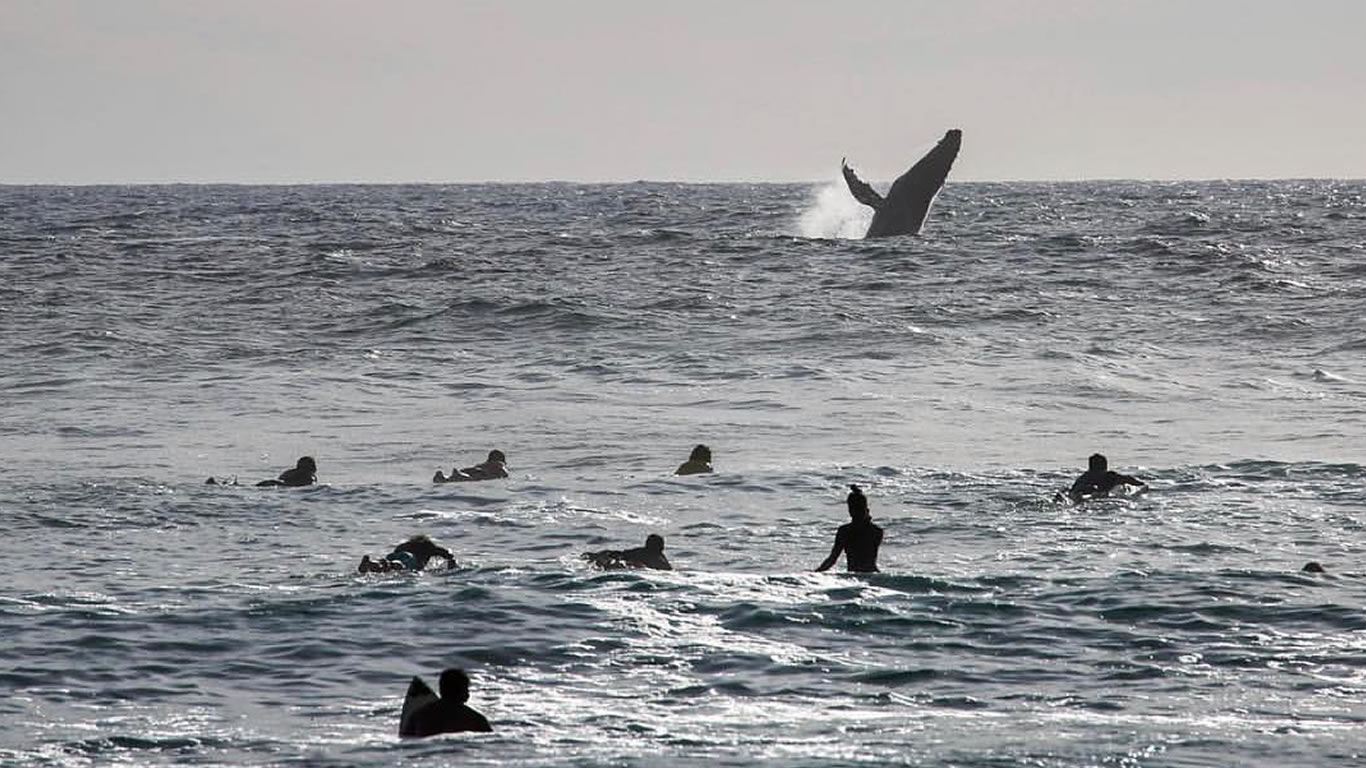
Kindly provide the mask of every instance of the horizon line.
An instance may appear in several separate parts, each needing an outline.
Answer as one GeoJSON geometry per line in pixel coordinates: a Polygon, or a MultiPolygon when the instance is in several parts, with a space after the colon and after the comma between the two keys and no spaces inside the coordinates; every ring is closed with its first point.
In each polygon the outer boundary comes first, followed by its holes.
{"type": "MultiPolygon", "coordinates": [[[[743,180],[679,180],[665,179],[597,180],[590,181],[563,179],[523,180],[478,180],[447,181],[425,180],[393,181],[342,180],[324,181],[84,181],[77,182],[25,181],[0,181],[0,188],[29,187],[167,187],[171,186],[234,187],[375,186],[524,186],[547,185],[590,186],[624,186],[642,184],[663,184],[693,186],[724,185],[784,186],[829,184],[838,178],[818,180],[763,181],[743,180]]],[[[1305,176],[1287,177],[1236,176],[1192,178],[1142,177],[1116,177],[979,179],[947,181],[945,187],[955,184],[1062,184],[1085,183],[1202,183],[1235,182],[1366,182],[1366,177],[1305,176]]],[[[878,183],[890,183],[894,180],[873,180],[878,183]]]]}

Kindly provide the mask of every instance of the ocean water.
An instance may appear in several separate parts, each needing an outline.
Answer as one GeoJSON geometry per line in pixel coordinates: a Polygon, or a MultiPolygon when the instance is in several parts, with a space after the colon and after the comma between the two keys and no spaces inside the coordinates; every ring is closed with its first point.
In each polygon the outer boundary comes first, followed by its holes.
{"type": "Polygon", "coordinates": [[[1340,766],[1366,763],[1366,182],[949,183],[920,237],[858,241],[865,215],[836,185],[620,185],[0,187],[0,686],[0,763],[5,766],[212,765],[293,766],[1340,766]],[[462,665],[494,733],[399,741],[396,718],[408,679],[462,665]],[[862,484],[885,534],[880,574],[813,573],[842,521],[847,484],[862,484]],[[1050,501],[1096,450],[1152,486],[1145,494],[1074,507],[1050,501]],[[422,532],[455,551],[456,565],[416,575],[358,575],[355,563],[422,532]],[[675,572],[595,572],[576,557],[583,550],[637,546],[649,532],[664,534],[675,572]],[[510,479],[434,486],[433,471],[476,463],[493,447],[508,453],[510,479]],[[304,489],[250,488],[309,454],[318,460],[320,485],[304,489]],[[696,442],[712,446],[715,475],[671,477],[696,442]],[[243,486],[205,487],[207,476],[242,478],[243,486]]]}

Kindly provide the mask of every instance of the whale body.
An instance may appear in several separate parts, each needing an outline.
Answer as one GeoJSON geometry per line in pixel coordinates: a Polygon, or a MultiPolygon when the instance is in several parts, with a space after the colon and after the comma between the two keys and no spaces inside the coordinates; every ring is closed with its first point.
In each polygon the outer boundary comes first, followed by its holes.
{"type": "Polygon", "coordinates": [[[859,178],[846,162],[842,163],[842,172],[851,193],[858,201],[873,208],[875,213],[864,238],[870,238],[919,234],[933,201],[942,187],[961,146],[961,129],[948,130],[938,144],[893,183],[885,198],[859,178]]]}

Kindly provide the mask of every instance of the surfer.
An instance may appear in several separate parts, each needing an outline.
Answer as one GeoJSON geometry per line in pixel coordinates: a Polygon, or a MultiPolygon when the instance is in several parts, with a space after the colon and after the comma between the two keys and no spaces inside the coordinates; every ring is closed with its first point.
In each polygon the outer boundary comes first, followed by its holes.
{"type": "Polygon", "coordinates": [[[440,557],[446,560],[447,568],[453,567],[454,557],[450,551],[436,544],[424,534],[414,536],[403,542],[381,560],[371,560],[368,554],[364,555],[358,567],[359,573],[380,573],[394,571],[422,571],[433,557],[440,557]]]}
{"type": "Polygon", "coordinates": [[[1090,456],[1088,470],[1078,477],[1067,492],[1067,497],[1076,502],[1107,497],[1114,488],[1120,485],[1126,485],[1138,487],[1146,487],[1146,483],[1134,477],[1108,470],[1108,460],[1104,455],[1097,453],[1090,456]]]}
{"type": "Polygon", "coordinates": [[[479,464],[462,469],[453,468],[450,474],[445,476],[439,469],[433,477],[433,483],[462,482],[486,480],[509,477],[505,467],[506,457],[502,451],[496,449],[490,451],[486,460],[479,464]]]}
{"type": "Polygon", "coordinates": [[[689,475],[703,473],[710,473],[714,470],[711,465],[711,452],[708,446],[699,444],[693,448],[687,461],[680,465],[674,475],[689,475]]]}
{"type": "Polygon", "coordinates": [[[582,553],[581,558],[589,562],[595,567],[606,570],[613,569],[636,569],[640,568],[664,570],[672,570],[672,566],[664,554],[664,538],[658,534],[649,534],[643,547],[626,550],[606,550],[582,553]]]}
{"type": "Polygon", "coordinates": [[[439,682],[440,698],[436,698],[429,687],[417,676],[412,679],[405,699],[399,727],[399,735],[409,737],[424,737],[444,733],[467,732],[491,732],[492,728],[484,716],[468,706],[470,679],[462,669],[452,668],[442,671],[439,682]]]}
{"type": "Polygon", "coordinates": [[[316,473],[317,469],[315,460],[310,455],[299,458],[294,468],[286,470],[279,475],[278,479],[261,481],[255,485],[259,487],[300,487],[314,484],[316,480],[316,473]]]}
{"type": "Polygon", "coordinates": [[[839,527],[830,555],[817,567],[815,571],[826,571],[836,563],[841,552],[846,553],[846,563],[848,572],[878,572],[877,559],[879,548],[883,538],[883,529],[872,523],[867,500],[858,485],[850,485],[851,490],[847,497],[847,504],[851,522],[839,527]]]}

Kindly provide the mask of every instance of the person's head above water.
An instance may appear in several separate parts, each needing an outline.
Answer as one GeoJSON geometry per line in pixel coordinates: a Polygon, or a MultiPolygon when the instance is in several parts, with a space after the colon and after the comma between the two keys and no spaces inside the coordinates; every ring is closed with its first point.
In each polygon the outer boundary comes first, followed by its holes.
{"type": "Polygon", "coordinates": [[[846,500],[850,517],[855,520],[865,520],[871,517],[866,497],[862,492],[859,486],[851,484],[849,493],[846,500]]]}
{"type": "Polygon", "coordinates": [[[701,444],[697,444],[692,450],[689,456],[689,462],[695,462],[710,463],[712,457],[710,449],[707,445],[701,444]]]}
{"type": "Polygon", "coordinates": [[[489,452],[486,462],[493,463],[497,463],[501,464],[506,463],[506,458],[504,453],[500,450],[494,449],[489,452]]]}
{"type": "Polygon", "coordinates": [[[469,689],[470,681],[467,675],[461,668],[452,668],[442,671],[439,681],[440,698],[463,703],[469,699],[469,689]]]}
{"type": "Polygon", "coordinates": [[[645,550],[653,552],[662,552],[664,548],[664,538],[658,534],[649,534],[645,541],[645,550]]]}
{"type": "Polygon", "coordinates": [[[1100,472],[1104,472],[1108,470],[1108,459],[1102,454],[1096,453],[1089,456],[1089,471],[1100,472]]]}
{"type": "Polygon", "coordinates": [[[299,458],[296,464],[296,469],[312,473],[316,473],[317,468],[315,460],[310,456],[304,456],[299,458]]]}

